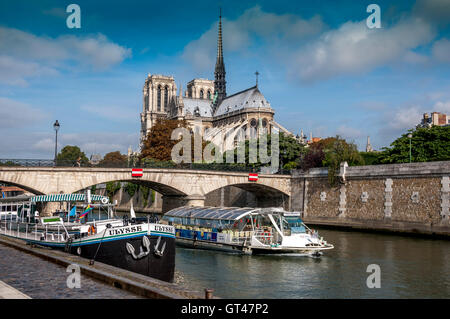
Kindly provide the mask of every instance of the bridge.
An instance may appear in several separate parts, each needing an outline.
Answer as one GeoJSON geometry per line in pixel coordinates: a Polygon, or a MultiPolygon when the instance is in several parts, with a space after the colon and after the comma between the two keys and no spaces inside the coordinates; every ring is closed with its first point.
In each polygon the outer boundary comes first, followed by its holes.
{"type": "MultiPolygon", "coordinates": [[[[4,167],[0,166],[0,183],[12,184],[20,187],[35,194],[51,194],[74,193],[98,184],[116,181],[130,182],[147,186],[163,195],[162,211],[165,212],[173,208],[185,205],[194,206],[203,206],[207,194],[224,187],[233,186],[261,195],[269,199],[281,194],[291,199],[291,175],[259,174],[257,182],[249,181],[248,172],[235,172],[213,171],[182,169],[144,168],[142,177],[132,177],[132,168],[69,167],[26,167],[22,166],[4,167]]],[[[291,207],[288,202],[287,208],[291,207]]]]}

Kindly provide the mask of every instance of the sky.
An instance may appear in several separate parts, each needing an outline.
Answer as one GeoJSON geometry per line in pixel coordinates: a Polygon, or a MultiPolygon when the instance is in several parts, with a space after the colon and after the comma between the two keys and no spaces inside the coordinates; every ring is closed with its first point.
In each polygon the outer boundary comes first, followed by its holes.
{"type": "Polygon", "coordinates": [[[128,147],[138,149],[142,106],[142,90],[147,74],[173,75],[177,84],[185,89],[187,82],[194,78],[213,78],[216,53],[218,13],[221,6],[224,38],[224,56],[227,75],[227,94],[232,94],[255,85],[255,71],[259,72],[259,87],[275,111],[275,120],[296,135],[302,130],[307,136],[322,137],[341,135],[364,151],[368,135],[373,147],[379,150],[419,123],[423,114],[435,111],[450,114],[450,0],[383,1],[379,0],[301,1],[284,0],[248,1],[141,1],[133,0],[121,1],[1,0],[0,9],[0,158],[23,158],[50,159],[54,157],[55,137],[53,122],[59,120],[58,148],[68,145],[77,145],[89,156],[94,153],[104,154],[113,151],[127,152],[128,147]],[[81,28],[68,28],[66,7],[72,3],[79,5],[81,12],[81,28]],[[366,21],[372,12],[367,12],[368,4],[377,4],[380,9],[381,28],[369,28],[366,21]]]}

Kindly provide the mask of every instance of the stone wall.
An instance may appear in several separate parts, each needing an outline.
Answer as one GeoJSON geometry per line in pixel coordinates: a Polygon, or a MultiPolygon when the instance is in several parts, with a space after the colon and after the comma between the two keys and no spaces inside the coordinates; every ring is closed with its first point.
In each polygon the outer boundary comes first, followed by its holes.
{"type": "Polygon", "coordinates": [[[450,235],[449,202],[450,185],[449,184],[450,166],[450,162],[413,163],[409,164],[381,165],[350,167],[341,167],[339,174],[339,182],[333,186],[329,185],[326,169],[313,169],[307,172],[294,172],[291,183],[292,187],[291,210],[302,211],[305,221],[318,224],[367,228],[426,233],[436,233],[450,235]]]}

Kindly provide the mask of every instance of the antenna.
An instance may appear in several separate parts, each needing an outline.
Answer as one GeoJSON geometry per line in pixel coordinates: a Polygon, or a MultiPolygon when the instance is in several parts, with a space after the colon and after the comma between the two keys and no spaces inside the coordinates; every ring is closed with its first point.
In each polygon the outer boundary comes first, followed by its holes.
{"type": "Polygon", "coordinates": [[[255,72],[256,78],[256,88],[258,85],[258,76],[261,74],[257,71],[255,72]]]}

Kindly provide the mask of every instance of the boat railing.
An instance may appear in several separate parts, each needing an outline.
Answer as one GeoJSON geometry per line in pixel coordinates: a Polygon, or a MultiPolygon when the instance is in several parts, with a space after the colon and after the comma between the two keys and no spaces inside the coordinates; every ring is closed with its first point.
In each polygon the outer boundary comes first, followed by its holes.
{"type": "Polygon", "coordinates": [[[257,229],[254,233],[254,237],[259,241],[264,244],[270,245],[273,241],[274,236],[273,235],[270,231],[262,229],[257,229]]]}
{"type": "Polygon", "coordinates": [[[69,238],[69,234],[66,228],[62,225],[57,225],[56,229],[49,230],[47,224],[44,229],[38,228],[38,224],[30,224],[32,223],[9,221],[5,220],[0,223],[0,233],[11,237],[15,237],[21,239],[28,239],[37,241],[42,239],[42,236],[46,241],[61,242],[66,240],[69,238]]]}

